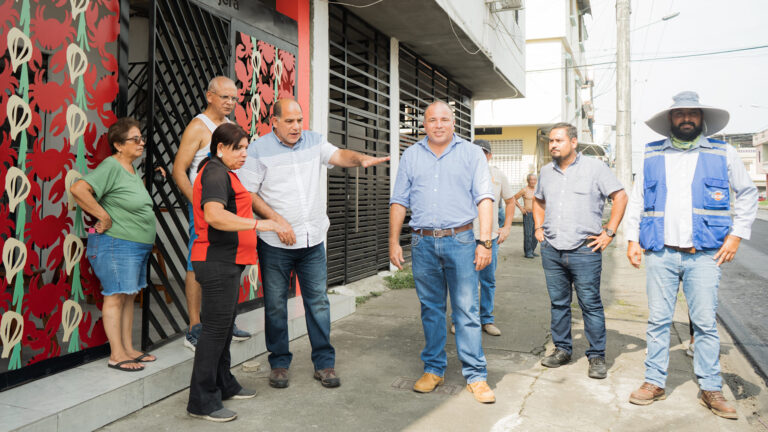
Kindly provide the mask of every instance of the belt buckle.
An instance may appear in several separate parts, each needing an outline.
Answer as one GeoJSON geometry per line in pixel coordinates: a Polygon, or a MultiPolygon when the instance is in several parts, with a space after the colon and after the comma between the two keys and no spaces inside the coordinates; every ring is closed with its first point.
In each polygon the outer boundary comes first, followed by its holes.
{"type": "Polygon", "coordinates": [[[434,230],[433,231],[433,237],[437,238],[441,238],[445,236],[445,231],[447,230],[440,229],[436,229],[434,230]]]}

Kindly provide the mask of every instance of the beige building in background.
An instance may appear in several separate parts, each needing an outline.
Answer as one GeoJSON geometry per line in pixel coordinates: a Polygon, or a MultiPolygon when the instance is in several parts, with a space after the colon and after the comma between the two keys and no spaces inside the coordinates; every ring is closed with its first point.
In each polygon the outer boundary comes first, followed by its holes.
{"type": "Polygon", "coordinates": [[[603,146],[593,144],[593,127],[592,83],[585,65],[584,42],[588,36],[583,15],[591,13],[590,0],[537,0],[526,2],[525,39],[526,61],[526,87],[521,98],[508,99],[478,100],[475,104],[475,138],[487,139],[491,144],[493,153],[491,164],[500,168],[507,176],[512,187],[518,189],[524,186],[526,174],[537,173],[541,167],[551,160],[548,149],[548,132],[551,126],[559,122],[567,122],[577,126],[581,151],[590,156],[605,156],[603,146]]]}

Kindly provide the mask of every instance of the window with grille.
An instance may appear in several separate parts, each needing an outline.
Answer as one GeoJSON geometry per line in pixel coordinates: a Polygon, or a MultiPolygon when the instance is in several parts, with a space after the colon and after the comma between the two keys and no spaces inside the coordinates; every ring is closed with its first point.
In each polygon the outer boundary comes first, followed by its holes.
{"type": "Polygon", "coordinates": [[[506,176],[513,190],[516,191],[520,189],[524,186],[525,176],[528,174],[527,169],[524,165],[522,160],[523,150],[523,140],[519,139],[513,139],[511,140],[494,140],[490,141],[493,156],[490,164],[499,168],[506,176]]]}

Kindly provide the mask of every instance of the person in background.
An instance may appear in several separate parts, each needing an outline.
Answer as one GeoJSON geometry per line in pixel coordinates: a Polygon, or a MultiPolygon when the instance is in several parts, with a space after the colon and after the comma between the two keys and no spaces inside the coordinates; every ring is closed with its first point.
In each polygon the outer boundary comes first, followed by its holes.
{"type": "Polygon", "coordinates": [[[531,173],[526,176],[526,186],[523,188],[514,196],[515,204],[520,210],[523,217],[524,245],[524,257],[531,259],[539,255],[534,252],[538,243],[534,231],[533,205],[535,189],[537,182],[537,178],[535,174],[531,173]],[[521,197],[523,200],[523,207],[519,202],[521,197]]]}
{"type": "MultiPolygon", "coordinates": [[[[490,165],[492,158],[491,143],[486,140],[478,139],[473,142],[483,149],[484,154],[489,164],[489,169],[493,190],[494,204],[494,215],[496,206],[505,201],[509,210],[505,215],[505,219],[499,226],[496,220],[493,221],[492,236],[492,259],[490,264],[480,271],[478,276],[480,285],[480,318],[483,331],[492,336],[501,336],[501,331],[495,324],[495,318],[493,314],[496,284],[495,271],[496,273],[499,246],[504,242],[510,233],[512,220],[514,216],[514,210],[512,190],[505,175],[498,167],[490,165]]],[[[477,217],[473,222],[473,231],[476,239],[480,239],[479,221],[477,217]]],[[[451,333],[455,335],[455,326],[452,322],[451,333]]]]}
{"type": "Polygon", "coordinates": [[[202,160],[193,189],[193,212],[198,235],[193,244],[191,258],[196,278],[202,289],[201,312],[206,319],[195,352],[187,412],[192,417],[218,422],[234,420],[238,414],[222,406],[222,400],[254,398],[257,392],[242,388],[230,371],[231,361],[229,348],[231,343],[241,276],[245,266],[257,263],[256,247],[257,231],[272,231],[278,226],[271,220],[254,220],[251,195],[243,186],[234,172],[242,166],[247,156],[248,136],[242,128],[232,123],[225,123],[216,128],[211,136],[210,159],[202,160]]]}
{"type": "Polygon", "coordinates": [[[132,163],[143,154],[145,142],[137,121],[132,118],[119,118],[109,129],[107,135],[113,154],[100,163],[98,167],[73,184],[71,192],[79,206],[98,220],[94,228],[89,230],[86,254],[95,274],[101,282],[104,299],[102,314],[104,329],[109,342],[110,352],[108,367],[127,372],[141,371],[145,368],[142,363],[156,361],[156,356],[135,350],[132,345],[134,296],[147,285],[147,264],[155,239],[155,228],[156,224],[152,200],[132,163]]]}
{"type": "MultiPolygon", "coordinates": [[[[230,78],[223,76],[217,76],[210,80],[206,94],[207,105],[205,110],[192,119],[183,132],[173,164],[172,177],[178,188],[188,200],[189,222],[189,241],[187,261],[187,271],[185,279],[185,293],[189,318],[189,327],[185,334],[184,345],[194,351],[202,330],[200,310],[201,306],[201,288],[195,277],[194,271],[190,258],[193,243],[196,237],[192,202],[193,185],[198,172],[199,163],[209,154],[211,136],[213,132],[219,125],[230,122],[228,118],[237,102],[237,89],[235,84],[230,78]]],[[[233,341],[243,341],[249,339],[252,335],[234,325],[233,330],[233,341]]]]}

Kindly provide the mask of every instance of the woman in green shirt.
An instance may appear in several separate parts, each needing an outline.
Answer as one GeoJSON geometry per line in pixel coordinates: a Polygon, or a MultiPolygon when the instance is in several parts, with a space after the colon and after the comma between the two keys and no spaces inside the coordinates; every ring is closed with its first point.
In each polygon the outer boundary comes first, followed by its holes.
{"type": "Polygon", "coordinates": [[[144,369],[143,363],[157,360],[154,356],[135,350],[132,345],[133,306],[136,294],[147,285],[147,264],[155,239],[155,219],[152,201],[141,178],[133,167],[133,162],[143,154],[145,142],[137,121],[131,118],[122,118],[109,128],[108,138],[113,154],[71,187],[71,191],[79,206],[98,220],[94,228],[89,229],[87,255],[95,274],[100,280],[104,297],[102,312],[103,324],[111,350],[108,367],[124,371],[140,371],[144,369]]]}

